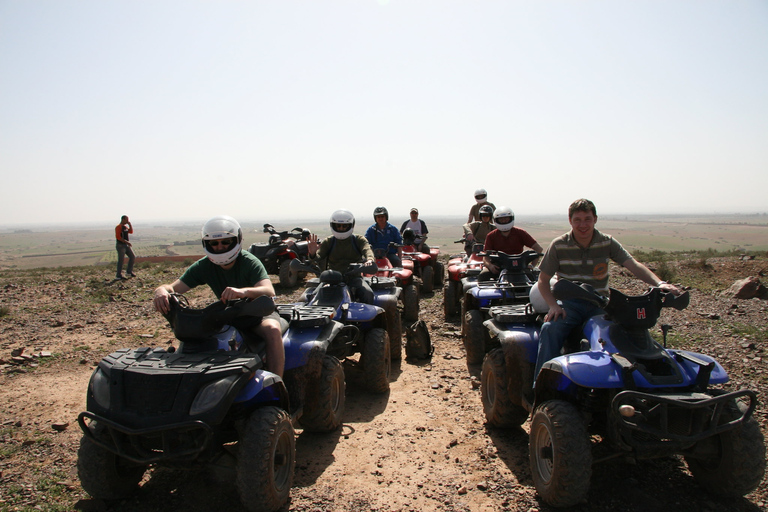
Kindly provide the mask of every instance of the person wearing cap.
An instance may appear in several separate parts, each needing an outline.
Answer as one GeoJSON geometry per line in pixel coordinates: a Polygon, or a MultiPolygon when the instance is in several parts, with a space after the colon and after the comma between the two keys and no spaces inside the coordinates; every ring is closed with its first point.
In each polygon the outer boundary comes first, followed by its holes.
{"type": "Polygon", "coordinates": [[[419,219],[419,213],[416,207],[410,209],[410,220],[405,221],[400,228],[401,235],[409,228],[413,231],[416,236],[414,246],[420,251],[429,254],[429,248],[425,242],[428,233],[428,229],[426,224],[423,220],[419,219]]]}
{"type": "Polygon", "coordinates": [[[480,208],[485,205],[489,205],[494,211],[496,208],[494,204],[487,201],[487,191],[481,188],[476,190],[474,195],[476,202],[471,208],[469,214],[468,218],[467,223],[470,223],[474,221],[480,221],[480,208]]]}

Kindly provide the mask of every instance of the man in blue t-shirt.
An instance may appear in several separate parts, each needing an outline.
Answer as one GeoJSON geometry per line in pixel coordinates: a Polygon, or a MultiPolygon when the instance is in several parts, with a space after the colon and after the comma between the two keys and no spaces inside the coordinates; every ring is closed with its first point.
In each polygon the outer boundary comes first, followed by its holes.
{"type": "Polygon", "coordinates": [[[393,267],[402,267],[401,255],[402,251],[402,247],[390,247],[391,242],[401,245],[403,241],[400,233],[396,227],[388,222],[388,210],[384,207],[376,207],[373,214],[375,223],[369,227],[365,235],[375,254],[379,248],[385,251],[386,255],[393,267]]]}
{"type": "MultiPolygon", "coordinates": [[[[153,302],[156,310],[164,314],[170,310],[169,299],[171,293],[182,294],[199,285],[208,285],[217,297],[224,302],[242,298],[254,299],[263,295],[274,297],[275,291],[270,279],[260,260],[248,252],[241,250],[242,238],[242,231],[239,224],[235,219],[225,216],[211,218],[204,226],[202,232],[202,242],[206,256],[192,264],[179,279],[170,284],[161,285],[156,289],[153,302]]],[[[269,371],[282,377],[284,367],[285,357],[279,320],[277,313],[263,318],[260,324],[252,330],[266,341],[266,353],[265,366],[269,371]]]]}

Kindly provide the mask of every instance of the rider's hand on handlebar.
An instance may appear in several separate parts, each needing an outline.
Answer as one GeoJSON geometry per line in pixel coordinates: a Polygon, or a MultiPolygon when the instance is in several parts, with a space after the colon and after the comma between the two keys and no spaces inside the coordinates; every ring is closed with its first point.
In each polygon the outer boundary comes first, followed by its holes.
{"type": "Polygon", "coordinates": [[[156,311],[165,314],[169,312],[170,308],[169,300],[170,294],[165,288],[161,286],[156,289],[154,294],[153,303],[156,311]]]}
{"type": "Polygon", "coordinates": [[[228,287],[222,292],[221,299],[225,304],[228,300],[234,300],[248,297],[245,292],[245,291],[239,288],[228,287]]]}
{"type": "Polygon", "coordinates": [[[684,291],[678,287],[669,283],[666,283],[666,282],[657,287],[662,290],[662,291],[671,293],[676,296],[680,296],[684,291]]]}

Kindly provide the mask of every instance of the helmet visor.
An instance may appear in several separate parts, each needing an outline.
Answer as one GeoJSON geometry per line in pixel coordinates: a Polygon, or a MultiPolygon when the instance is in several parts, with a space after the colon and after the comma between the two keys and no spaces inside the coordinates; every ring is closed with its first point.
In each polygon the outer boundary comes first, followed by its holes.
{"type": "Polygon", "coordinates": [[[212,240],[204,240],[205,248],[212,253],[217,254],[221,254],[226,252],[231,249],[232,246],[237,243],[237,238],[231,237],[232,238],[227,238],[212,240]]]}
{"type": "Polygon", "coordinates": [[[498,224],[507,224],[513,221],[515,217],[511,216],[502,216],[504,217],[499,217],[495,219],[495,223],[498,224]]]}
{"type": "Polygon", "coordinates": [[[331,228],[335,231],[342,233],[349,231],[351,229],[352,225],[351,223],[337,223],[339,222],[333,223],[332,221],[331,226],[331,228]]]}

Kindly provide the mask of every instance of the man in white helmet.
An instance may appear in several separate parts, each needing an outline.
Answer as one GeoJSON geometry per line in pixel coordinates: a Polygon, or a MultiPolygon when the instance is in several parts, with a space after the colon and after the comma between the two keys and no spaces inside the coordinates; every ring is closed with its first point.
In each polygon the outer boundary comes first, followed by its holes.
{"type": "MultiPolygon", "coordinates": [[[[206,256],[192,264],[179,279],[170,284],[164,284],[156,288],[153,301],[156,310],[165,314],[170,310],[169,297],[171,293],[183,294],[195,287],[203,284],[208,285],[217,297],[224,302],[231,300],[245,298],[254,299],[263,295],[274,297],[275,293],[272,283],[261,261],[247,251],[242,251],[242,231],[238,222],[230,216],[217,216],[206,222],[202,230],[202,243],[206,256]]],[[[285,357],[279,320],[277,314],[273,314],[263,318],[260,324],[254,328],[254,332],[266,341],[266,358],[265,363],[267,370],[282,377],[285,357]]]]}
{"type": "MultiPolygon", "coordinates": [[[[525,230],[514,226],[514,213],[509,207],[503,206],[495,210],[493,215],[496,228],[486,236],[484,244],[484,251],[498,251],[513,255],[522,253],[528,247],[539,253],[543,253],[543,247],[525,230]]],[[[486,255],[484,259],[484,269],[478,277],[478,281],[486,281],[499,275],[501,269],[492,263],[486,255]]]]}
{"type": "MultiPolygon", "coordinates": [[[[355,222],[354,216],[350,211],[342,209],[332,213],[330,220],[330,226],[332,235],[319,242],[317,235],[312,234],[308,241],[308,251],[311,259],[318,260],[321,268],[329,269],[344,273],[352,263],[363,263],[368,266],[375,262],[374,254],[370,244],[365,237],[353,233],[355,222]]],[[[373,303],[373,292],[366,280],[359,276],[349,283],[360,295],[363,302],[373,303]]]]}
{"type": "Polygon", "coordinates": [[[467,224],[476,221],[481,221],[480,214],[480,208],[485,205],[489,205],[494,211],[496,208],[494,204],[487,201],[487,194],[486,190],[481,188],[475,191],[474,195],[476,202],[471,208],[469,214],[467,224]]]}

